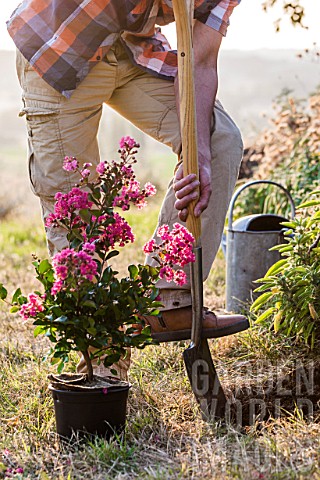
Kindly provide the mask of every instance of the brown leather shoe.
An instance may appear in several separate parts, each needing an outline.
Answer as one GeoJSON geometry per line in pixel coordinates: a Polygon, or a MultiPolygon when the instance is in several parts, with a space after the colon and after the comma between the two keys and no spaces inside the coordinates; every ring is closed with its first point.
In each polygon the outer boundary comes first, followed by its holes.
{"type": "MultiPolygon", "coordinates": [[[[142,316],[146,323],[151,326],[151,335],[153,339],[163,342],[186,340],[191,339],[192,313],[192,307],[185,307],[161,312],[159,316],[142,316]]],[[[202,338],[217,338],[233,334],[245,330],[249,328],[249,321],[245,316],[233,314],[217,315],[204,307],[203,314],[203,325],[202,338]]]]}

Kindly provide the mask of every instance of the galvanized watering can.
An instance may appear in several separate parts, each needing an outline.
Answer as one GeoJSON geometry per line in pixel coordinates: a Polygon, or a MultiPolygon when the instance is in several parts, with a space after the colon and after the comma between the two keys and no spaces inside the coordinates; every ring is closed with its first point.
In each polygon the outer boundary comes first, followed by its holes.
{"type": "Polygon", "coordinates": [[[235,203],[240,194],[246,189],[257,184],[269,184],[274,185],[282,190],[286,195],[290,203],[291,209],[291,217],[295,217],[295,206],[292,198],[289,192],[281,185],[275,182],[266,180],[247,182],[235,191],[230,203],[228,221],[226,253],[227,261],[226,288],[226,307],[228,311],[232,311],[238,313],[242,311],[247,303],[252,301],[256,296],[252,291],[259,286],[253,281],[263,277],[269,268],[280,259],[280,255],[278,251],[268,251],[271,247],[284,242],[283,232],[286,230],[280,223],[289,220],[284,217],[273,214],[256,214],[243,217],[233,223],[233,214],[235,203]]]}

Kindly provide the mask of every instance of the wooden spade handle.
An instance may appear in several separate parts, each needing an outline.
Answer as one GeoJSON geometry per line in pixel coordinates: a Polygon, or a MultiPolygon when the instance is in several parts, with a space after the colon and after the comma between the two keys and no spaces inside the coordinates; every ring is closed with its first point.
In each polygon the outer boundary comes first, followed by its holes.
{"type": "MultiPolygon", "coordinates": [[[[193,70],[193,48],[192,44],[193,30],[194,0],[173,0],[173,8],[175,19],[177,32],[178,52],[178,69],[180,104],[180,117],[182,144],[183,166],[184,176],[193,173],[199,177],[198,168],[198,157],[197,134],[196,117],[195,94],[193,70]]],[[[194,246],[200,246],[201,224],[200,218],[194,217],[194,207],[198,201],[193,201],[189,206],[188,210],[187,227],[194,236],[196,241],[194,246]]]]}

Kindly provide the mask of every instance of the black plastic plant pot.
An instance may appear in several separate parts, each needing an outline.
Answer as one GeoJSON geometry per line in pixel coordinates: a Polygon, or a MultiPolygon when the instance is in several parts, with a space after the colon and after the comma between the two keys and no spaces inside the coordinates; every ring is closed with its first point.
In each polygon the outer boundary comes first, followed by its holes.
{"type": "Polygon", "coordinates": [[[126,416],[127,401],[130,384],[126,386],[113,387],[104,394],[102,390],[84,391],[76,391],[60,390],[50,385],[49,388],[53,396],[56,420],[56,426],[58,435],[63,438],[70,439],[75,433],[77,436],[96,435],[102,437],[109,438],[115,434],[119,434],[124,431],[126,416]]]}

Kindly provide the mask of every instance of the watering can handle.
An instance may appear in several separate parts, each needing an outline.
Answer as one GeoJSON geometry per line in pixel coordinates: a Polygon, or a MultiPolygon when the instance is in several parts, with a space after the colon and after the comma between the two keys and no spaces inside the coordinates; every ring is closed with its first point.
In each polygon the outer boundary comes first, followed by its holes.
{"type": "Polygon", "coordinates": [[[230,204],[229,210],[228,221],[228,229],[232,231],[233,219],[233,212],[235,203],[238,197],[242,191],[249,187],[253,185],[260,184],[268,184],[276,186],[282,190],[286,195],[289,201],[291,208],[291,217],[294,218],[295,214],[295,205],[292,197],[288,190],[280,184],[276,182],[268,180],[255,180],[257,181],[252,181],[245,184],[238,188],[232,197],[230,204]]]}

